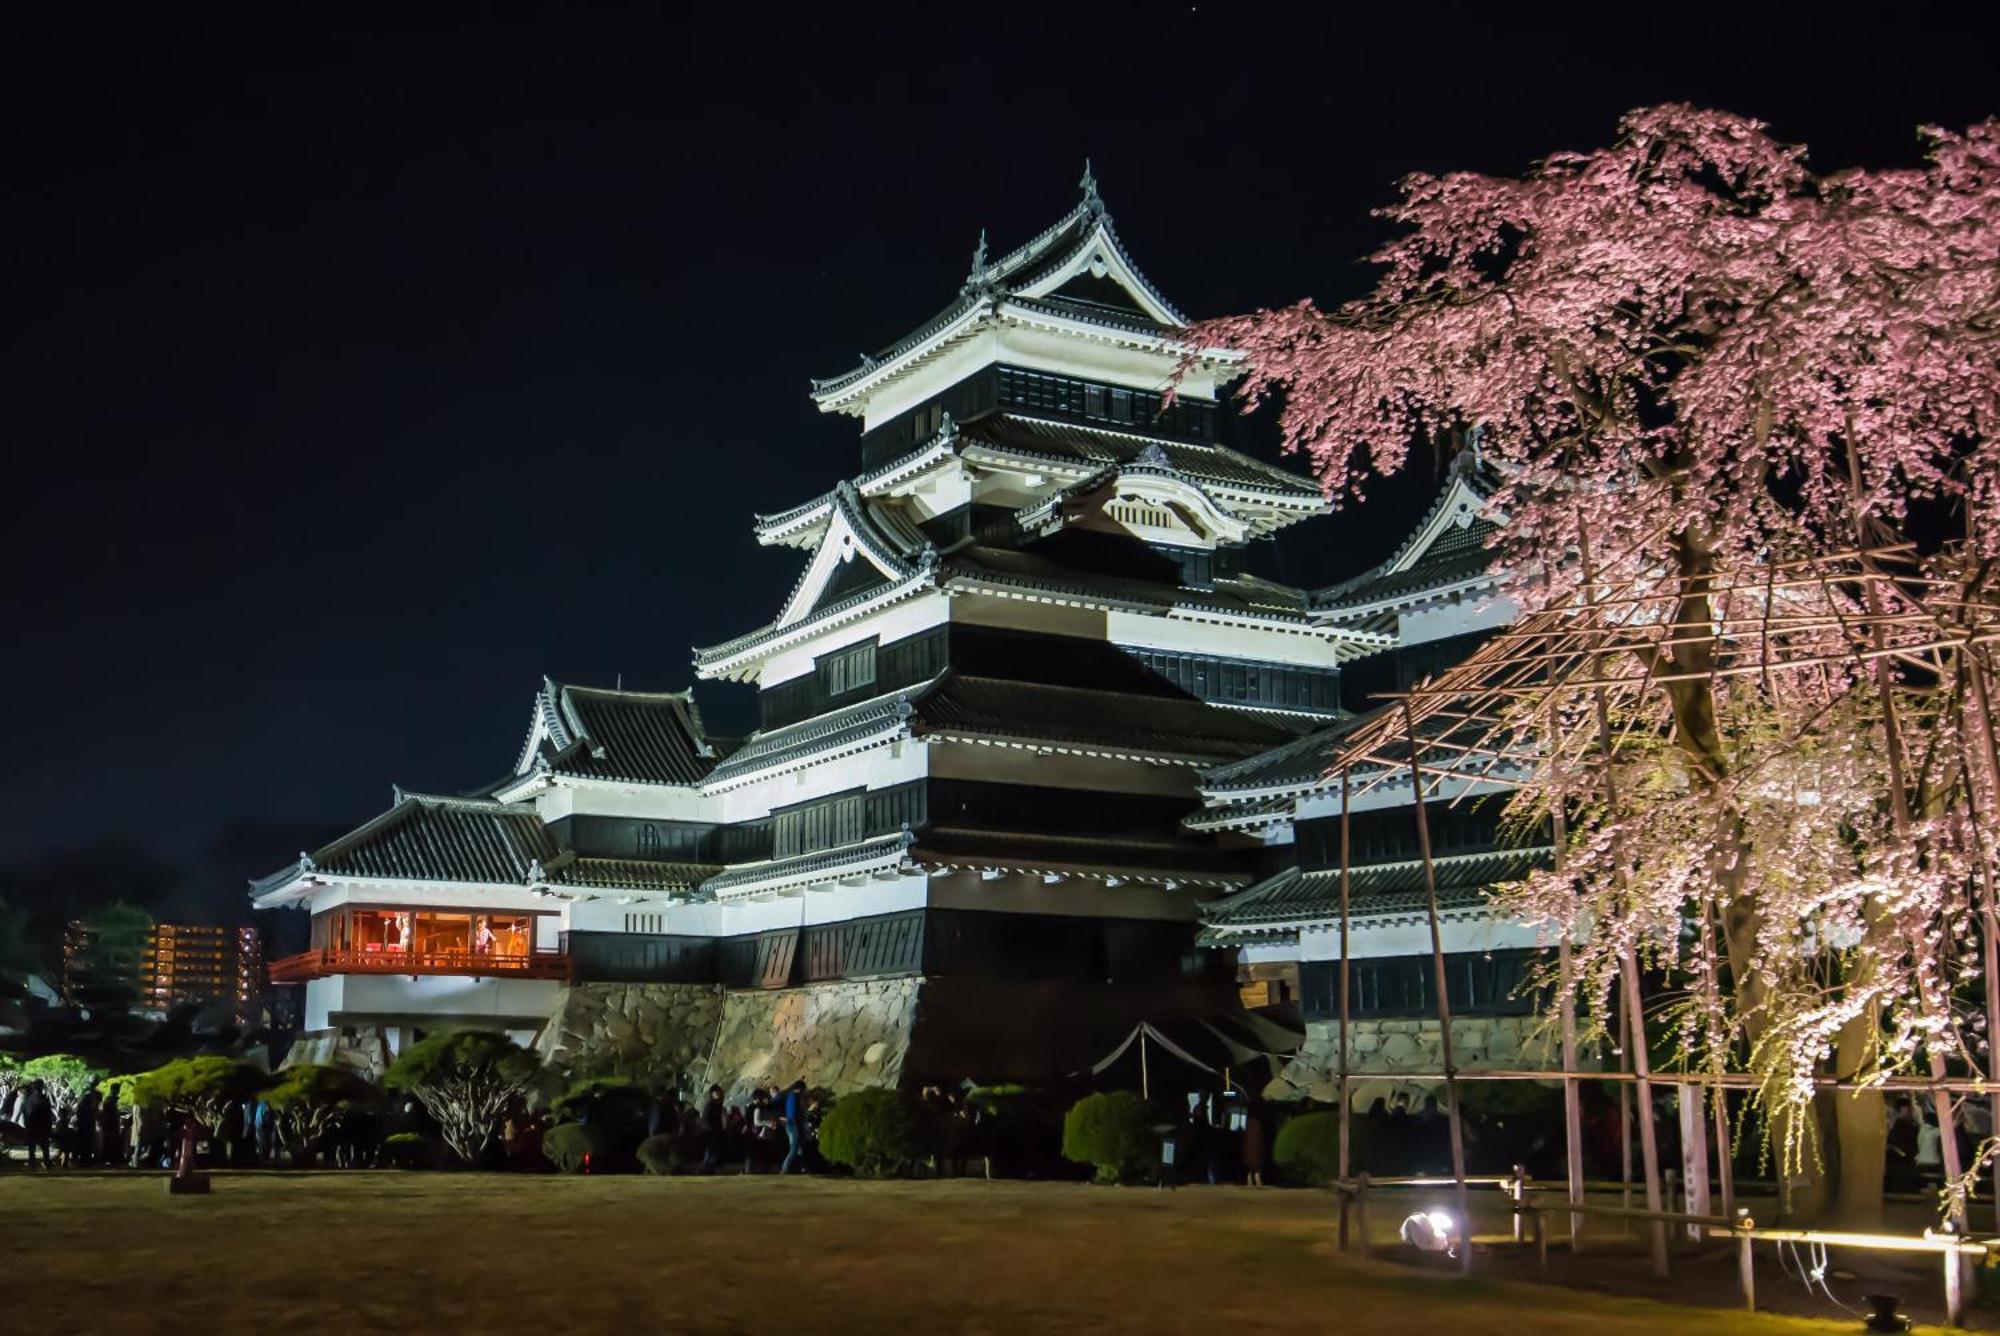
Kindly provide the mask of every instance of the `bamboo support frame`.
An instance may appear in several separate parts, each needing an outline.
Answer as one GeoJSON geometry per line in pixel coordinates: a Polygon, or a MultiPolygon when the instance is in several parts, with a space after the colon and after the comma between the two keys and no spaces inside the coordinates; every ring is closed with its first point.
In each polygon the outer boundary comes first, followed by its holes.
{"type": "MultiPolygon", "coordinates": [[[[1917,571],[1909,545],[1862,545],[1830,556],[1772,562],[1756,581],[1717,578],[1703,587],[1713,618],[1700,623],[1680,621],[1687,592],[1673,578],[1597,580],[1585,549],[1583,582],[1564,599],[1497,632],[1467,660],[1387,699],[1394,705],[1348,732],[1327,770],[1339,773],[1341,798],[1339,1066],[1342,1247],[1347,1244],[1347,1204],[1358,1203],[1365,1251],[1368,1175],[1352,1173],[1350,1018],[1351,859],[1349,813],[1358,794],[1408,778],[1421,859],[1440,1032],[1441,1070],[1382,1073],[1399,1081],[1442,1081],[1449,1106],[1453,1176],[1461,1218],[1467,1215],[1467,1179],[1458,1089],[1465,1081],[1526,1080],[1563,1084],[1566,1200],[1572,1248],[1589,1214],[1651,1224],[1655,1271],[1665,1275],[1667,1222],[1706,1227],[1737,1242],[1746,1306],[1755,1305],[1749,1241],[1783,1237],[1842,1246],[1900,1247],[1968,1256],[1988,1250],[1982,1243],[1753,1229],[1735,1206],[1729,1091],[1758,1091],[1764,1079],[1744,1071],[1652,1072],[1636,961],[1628,954],[1615,981],[1625,1023],[1619,1039],[1631,1071],[1580,1071],[1575,1011],[1565,1002],[1560,1020],[1562,1070],[1458,1070],[1452,1051],[1451,1017],[1426,804],[1533,785],[1551,759],[1598,769],[1606,803],[1618,802],[1612,766],[1639,719],[1614,727],[1613,715],[1642,694],[1673,683],[1816,671],[1830,701],[1837,681],[1874,680],[1894,775],[1900,784],[1902,741],[1892,679],[1898,668],[1941,674],[1949,656],[1968,677],[1975,724],[1958,730],[1973,801],[1982,801],[1981,780],[2000,793],[2000,748],[1991,709],[1994,645],[2000,642],[2000,600],[1978,587],[1917,571]],[[1677,1087],[1694,1104],[1684,1126],[1713,1149],[1712,1176],[1693,1153],[1689,1162],[1719,1189],[1721,1216],[1664,1210],[1650,1095],[1655,1084],[1677,1087]],[[1579,1083],[1614,1082],[1620,1090],[1628,1204],[1626,1209],[1591,1206],[1584,1197],[1579,1083]],[[1754,639],[1756,652],[1721,655],[1701,670],[1666,670],[1666,652],[1685,645],[1722,646],[1731,636],[1754,639]],[[1630,1208],[1630,1095],[1636,1093],[1646,1207],[1630,1208]],[[1639,664],[1629,673],[1606,666],[1625,659],[1639,664]],[[1540,737],[1522,723],[1546,718],[1540,737]]],[[[1842,1092],[1921,1091],[1938,1103],[1948,1177],[1959,1171],[1950,1117],[1955,1097],[1986,1097],[2000,1129],[2000,1084],[1980,1073],[1952,1076],[1941,1055],[1931,1054],[1926,1075],[1818,1075],[1818,1089],[1842,1092]]],[[[2000,1044],[2000,896],[1982,843],[1972,901],[1984,955],[1987,1035],[2000,1044]]],[[[1963,1299],[1963,1278],[1947,1266],[1947,1304],[1956,1322],[1963,1299]]],[[[1560,801],[1552,803],[1558,860],[1568,834],[1560,801]]],[[[1560,978],[1572,979],[1570,942],[1557,943],[1560,978]]],[[[2000,1228],[2000,1160],[1994,1164],[1996,1228],[2000,1228]]],[[[1547,1237],[1537,1216],[1534,1243],[1545,1250],[1547,1237]]]]}

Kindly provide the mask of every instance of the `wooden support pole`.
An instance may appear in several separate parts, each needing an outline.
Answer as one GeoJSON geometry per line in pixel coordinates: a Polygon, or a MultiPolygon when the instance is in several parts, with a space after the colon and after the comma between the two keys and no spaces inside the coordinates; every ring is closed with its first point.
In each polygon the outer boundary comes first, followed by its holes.
{"type": "Polygon", "coordinates": [[[1956,1250],[1943,1254],[1945,1304],[1947,1325],[1958,1327],[1964,1326],[1964,1295],[1966,1267],[1966,1258],[1956,1250]]]}
{"type": "Polygon", "coordinates": [[[1417,833],[1426,894],[1426,903],[1440,1033],[1440,1051],[1448,1101],[1448,1127],[1458,1218],[1463,1235],[1460,1260],[1462,1273],[1470,1273],[1472,1262],[1471,1227],[1461,1109],[1456,1076],[1447,975],[1442,944],[1434,865],[1426,809],[1420,744],[1413,712],[1406,696],[1402,704],[1410,750],[1409,759],[1417,833]]]}
{"type": "MultiPolygon", "coordinates": [[[[1994,1054],[2000,1043],[2000,899],[1996,893],[1983,821],[1992,816],[1981,811],[1978,782],[1967,754],[1967,788],[1971,820],[1969,825],[1980,870],[1983,971],[1988,1051],[1985,1067],[1989,1076],[1994,1073],[1994,1054]]],[[[1968,651],[1962,656],[1970,681],[1970,695],[1979,716],[1978,730],[1959,730],[1962,749],[1971,752],[1967,731],[1975,732],[1988,781],[2000,793],[2000,745],[1996,740],[1986,654],[1968,651]]],[[[2000,1156],[1995,1156],[1992,1166],[1995,1228],[2000,1231],[2000,1156]]],[[[2000,1085],[1988,1097],[1992,1131],[2000,1135],[2000,1085]]]]}
{"type": "MultiPolygon", "coordinates": [[[[1338,1018],[1339,1034],[1337,1052],[1338,1093],[1340,1105],[1338,1127],[1338,1174],[1342,1182],[1351,1181],[1350,996],[1350,823],[1351,769],[1343,767],[1340,824],[1340,957],[1338,975],[1338,1018]]],[[[1344,1209],[1341,1217],[1340,1248],[1347,1248],[1347,1215],[1344,1209]]]]}
{"type": "Polygon", "coordinates": [[[1746,1311],[1755,1311],[1755,1286],[1753,1241],[1748,1232],[1740,1233],[1737,1243],[1739,1281],[1746,1311]]]}
{"type": "MultiPolygon", "coordinates": [[[[1682,1177],[1685,1195],[1685,1212],[1691,1215],[1710,1214],[1709,1166],[1707,1153],[1709,1120],[1706,1114],[1706,1092],[1699,1086],[1680,1085],[1677,1092],[1677,1107],[1683,1152],[1682,1177]]],[[[1688,1237],[1698,1242],[1701,1236],[1698,1227],[1689,1227],[1688,1237]]]]}
{"type": "MultiPolygon", "coordinates": [[[[1620,964],[1626,1008],[1626,1035],[1633,1063],[1641,1155],[1647,1210],[1656,1212],[1662,1210],[1661,1201],[1659,1151],[1653,1111],[1649,1056],[1636,963],[1629,954],[1620,964]]],[[[1653,1271],[1656,1278],[1665,1279],[1669,1273],[1666,1226],[1656,1220],[1651,1225],[1651,1248],[1653,1271]]]]}
{"type": "MultiPolygon", "coordinates": [[[[1651,1097],[1650,1062],[1636,959],[1629,947],[1620,962],[1625,1016],[1625,1036],[1636,1084],[1643,1171],[1648,1210],[1660,1211],[1660,1168],[1651,1097]]],[[[1602,761],[1601,783],[1607,812],[1615,815],[1621,811],[1614,767],[1614,751],[1607,691],[1602,685],[1594,689],[1593,700],[1598,747],[1602,761]]],[[[1652,1226],[1651,1250],[1655,1277],[1665,1279],[1669,1273],[1665,1225],[1655,1222],[1652,1226]]],[[[1597,603],[1587,532],[1579,534],[1587,605],[1594,607],[1597,603]]],[[[1621,853],[1613,849],[1621,889],[1626,889],[1627,879],[1621,853]]]]}
{"type": "MultiPolygon", "coordinates": [[[[1621,1207],[1629,1211],[1632,1207],[1632,1152],[1630,1103],[1631,1093],[1629,1084],[1621,1083],[1618,1090],[1619,1103],[1620,1164],[1621,1180],[1621,1207]]],[[[1621,1071],[1629,1068],[1629,1057],[1621,1043],[1620,1060],[1621,1071]]],[[[1621,1224],[1621,1234],[1629,1234],[1629,1226],[1621,1224]]]]}
{"type": "MultiPolygon", "coordinates": [[[[1581,1205],[1584,1199],[1584,1169],[1580,1085],[1573,1079],[1564,1079],[1563,1092],[1567,1197],[1572,1206],[1581,1205]]],[[[1575,1008],[1572,993],[1573,975],[1572,944],[1566,931],[1559,941],[1559,968],[1561,1064],[1566,1078],[1577,1071],[1575,1008]]],[[[1567,817],[1561,796],[1557,798],[1552,811],[1554,860],[1559,873],[1566,859],[1567,817]]],[[[1572,1254],[1579,1247],[1583,1217],[1573,1210],[1568,1218],[1572,1254]]]]}
{"type": "Polygon", "coordinates": [[[1711,1094],[1722,1214],[1733,1217],[1736,1213],[1733,1174],[1733,1146],[1730,1131],[1727,1089],[1717,1086],[1711,1094]]]}

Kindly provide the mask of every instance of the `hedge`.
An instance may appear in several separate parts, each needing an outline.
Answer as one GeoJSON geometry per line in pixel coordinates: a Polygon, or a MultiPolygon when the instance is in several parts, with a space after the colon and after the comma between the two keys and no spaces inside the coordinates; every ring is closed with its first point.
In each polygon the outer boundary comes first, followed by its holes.
{"type": "MultiPolygon", "coordinates": [[[[1273,1146],[1273,1161],[1289,1177],[1304,1184],[1322,1186],[1330,1184],[1339,1176],[1339,1115],[1337,1111],[1315,1111],[1296,1115],[1285,1121],[1279,1130],[1273,1146]]],[[[1356,1154],[1357,1163],[1365,1162],[1356,1154]]]]}
{"type": "Polygon", "coordinates": [[[563,1123],[550,1128],[543,1136],[542,1151],[560,1173],[581,1173],[589,1169],[591,1159],[603,1156],[608,1138],[596,1126],[576,1123],[563,1123]]]}
{"type": "Polygon", "coordinates": [[[1131,1179],[1158,1161],[1159,1138],[1152,1128],[1164,1119],[1154,1108],[1129,1090],[1088,1094],[1069,1109],[1063,1123],[1062,1154],[1069,1161],[1094,1167],[1099,1183],[1114,1184],[1131,1179]]]}
{"type": "Polygon", "coordinates": [[[932,1150],[927,1119],[912,1098],[896,1090],[877,1088],[858,1091],[842,1097],[824,1117],[819,1134],[819,1152],[831,1163],[847,1166],[864,1176],[885,1176],[906,1172],[932,1150]]]}
{"type": "Polygon", "coordinates": [[[645,1173],[659,1175],[667,1175],[687,1172],[691,1166],[699,1162],[698,1139],[677,1134],[661,1134],[647,1138],[637,1147],[636,1158],[645,1173]]]}
{"type": "Polygon", "coordinates": [[[445,1160],[446,1151],[443,1143],[437,1137],[415,1132],[403,1132],[390,1135],[382,1143],[383,1157],[391,1167],[408,1170],[431,1170],[440,1168],[445,1160]]]}

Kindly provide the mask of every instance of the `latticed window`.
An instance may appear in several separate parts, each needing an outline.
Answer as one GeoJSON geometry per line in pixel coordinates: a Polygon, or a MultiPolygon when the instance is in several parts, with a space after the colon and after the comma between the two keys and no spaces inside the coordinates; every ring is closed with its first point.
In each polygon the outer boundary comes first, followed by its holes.
{"type": "Polygon", "coordinates": [[[825,692],[830,698],[872,686],[876,679],[876,643],[872,640],[823,656],[818,662],[825,692]]]}

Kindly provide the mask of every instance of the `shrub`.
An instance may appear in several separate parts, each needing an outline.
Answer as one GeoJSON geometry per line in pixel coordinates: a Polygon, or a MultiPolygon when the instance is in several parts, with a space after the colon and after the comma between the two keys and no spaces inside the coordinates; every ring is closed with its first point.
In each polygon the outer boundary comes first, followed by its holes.
{"type": "Polygon", "coordinates": [[[967,1100],[979,1117],[975,1144],[996,1176],[1065,1177],[1070,1170],[1061,1153],[1063,1124],[1068,1102],[1050,1090],[1014,1084],[975,1087],[967,1091],[967,1100]]]}
{"type": "MultiPolygon", "coordinates": [[[[1315,1186],[1330,1185],[1339,1175],[1339,1115],[1337,1111],[1316,1111],[1296,1115],[1286,1120],[1279,1130],[1273,1148],[1272,1158],[1279,1168],[1295,1181],[1315,1186]]],[[[1350,1144],[1350,1152],[1359,1164],[1358,1146],[1350,1144]]],[[[1356,1119],[1352,1132],[1359,1134],[1361,1120],[1356,1119]]]]}
{"type": "Polygon", "coordinates": [[[391,1167],[407,1170],[431,1170],[441,1168],[445,1159],[445,1147],[441,1141],[424,1133],[402,1132],[389,1135],[382,1143],[383,1158],[391,1167]]]}
{"type": "Polygon", "coordinates": [[[1099,1183],[1117,1184],[1143,1171],[1157,1160],[1159,1139],[1152,1126],[1162,1120],[1157,1111],[1131,1091],[1092,1093],[1076,1102],[1063,1119],[1062,1156],[1073,1162],[1094,1167],[1099,1183]]]}
{"type": "Polygon", "coordinates": [[[190,1117],[207,1130],[218,1129],[234,1102],[255,1094],[271,1081],[268,1074],[250,1062],[223,1056],[200,1056],[174,1060],[138,1077],[126,1088],[131,1100],[141,1107],[160,1109],[190,1117]]]}
{"type": "Polygon", "coordinates": [[[560,1173],[581,1173],[586,1171],[592,1159],[603,1155],[606,1145],[606,1136],[596,1126],[577,1123],[563,1123],[550,1128],[543,1136],[542,1151],[560,1173]]]}
{"type": "Polygon", "coordinates": [[[23,1085],[39,1080],[44,1084],[46,1094],[58,1119],[65,1119],[89,1090],[109,1074],[105,1069],[73,1055],[57,1053],[34,1058],[22,1065],[16,1079],[23,1085]]]}
{"type": "Polygon", "coordinates": [[[406,1090],[418,1100],[442,1130],[447,1144],[465,1163],[477,1165],[487,1145],[497,1137],[510,1104],[532,1092],[542,1074],[539,1061],[502,1033],[472,1030],[432,1036],[407,1047],[389,1067],[382,1082],[390,1089],[406,1090]]]}
{"type": "Polygon", "coordinates": [[[875,1088],[858,1091],[841,1098],[824,1117],[819,1134],[819,1151],[829,1162],[846,1166],[865,1176],[885,1176],[905,1172],[931,1150],[927,1121],[913,1099],[895,1089],[875,1088]]]}
{"type": "Polygon", "coordinates": [[[341,1117],[354,1108],[372,1102],[379,1092],[358,1073],[346,1067],[300,1063],[278,1071],[261,1095],[271,1109],[297,1163],[312,1163],[341,1117]]]}
{"type": "Polygon", "coordinates": [[[646,1139],[637,1148],[636,1159],[647,1174],[666,1175],[684,1173],[698,1158],[692,1139],[673,1134],[660,1134],[646,1139]]]}

